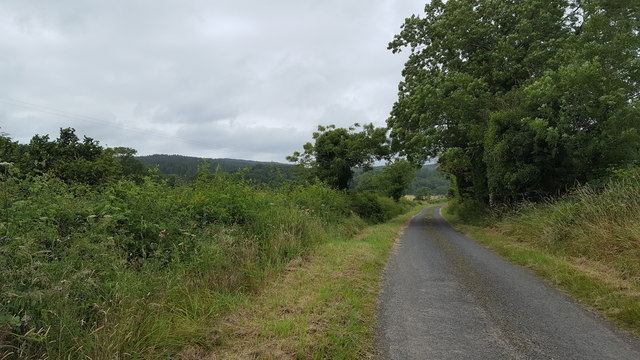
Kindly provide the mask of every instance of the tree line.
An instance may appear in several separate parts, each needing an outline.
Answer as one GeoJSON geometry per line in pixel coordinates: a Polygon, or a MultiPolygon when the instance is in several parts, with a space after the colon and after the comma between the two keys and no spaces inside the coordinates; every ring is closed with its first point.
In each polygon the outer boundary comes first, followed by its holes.
{"type": "Polygon", "coordinates": [[[428,159],[438,159],[440,169],[450,175],[456,198],[482,203],[511,203],[523,200],[536,200],[560,194],[580,183],[595,183],[615,170],[640,165],[640,126],[639,89],[640,73],[639,2],[608,0],[533,0],[511,1],[476,0],[434,0],[425,6],[424,15],[407,17],[401,31],[389,45],[393,53],[409,50],[397,99],[388,121],[392,149],[414,163],[421,163],[428,159]]]}
{"type": "Polygon", "coordinates": [[[286,158],[290,161],[297,163],[299,174],[302,178],[312,181],[316,179],[338,190],[348,190],[352,184],[357,170],[363,171],[368,174],[359,177],[359,183],[356,190],[378,193],[389,197],[397,201],[402,197],[410,184],[414,181],[417,167],[406,160],[401,158],[394,158],[389,145],[386,128],[377,128],[370,124],[361,125],[357,123],[348,128],[339,128],[334,125],[318,126],[318,131],[313,133],[312,137],[314,141],[306,143],[303,147],[303,152],[296,152],[286,158]],[[387,165],[378,172],[370,173],[376,161],[387,160],[387,165]]]}
{"type": "Polygon", "coordinates": [[[47,135],[34,135],[28,144],[21,144],[13,140],[6,134],[0,134],[0,160],[11,165],[15,171],[19,170],[21,177],[30,177],[44,175],[52,175],[66,182],[96,185],[111,181],[115,179],[125,178],[138,181],[147,173],[147,169],[142,163],[135,159],[136,149],[125,147],[106,148],[101,146],[98,141],[86,136],[81,140],[75,133],[75,128],[61,128],[58,139],[52,139],[47,135]]]}
{"type": "Polygon", "coordinates": [[[524,200],[535,201],[562,194],[579,184],[602,185],[611,174],[640,165],[640,3],[615,0],[533,0],[511,1],[481,0],[433,0],[425,6],[424,15],[408,17],[388,48],[395,53],[409,50],[398,95],[385,128],[357,124],[347,129],[320,125],[311,142],[287,159],[297,163],[307,177],[316,178],[338,189],[346,189],[354,177],[354,169],[370,170],[376,162],[386,160],[390,168],[373,174],[358,175],[360,189],[380,191],[395,198],[411,183],[416,170],[429,160],[438,160],[438,169],[446,174],[451,182],[450,193],[457,201],[478,204],[513,204],[524,200]]]}
{"type": "MultiPolygon", "coordinates": [[[[226,173],[238,173],[245,180],[255,184],[268,184],[275,185],[294,181],[321,181],[335,188],[372,192],[398,199],[407,192],[415,194],[420,190],[429,194],[445,194],[448,181],[433,169],[424,168],[417,172],[407,163],[390,163],[389,168],[380,165],[373,171],[363,171],[373,169],[371,160],[369,168],[364,163],[357,161],[342,169],[347,175],[332,175],[342,160],[336,159],[336,155],[325,151],[325,168],[323,173],[346,182],[338,184],[331,180],[288,164],[272,163],[233,159],[209,159],[177,155],[162,155],[136,156],[137,150],[125,147],[110,148],[101,146],[97,140],[86,136],[80,139],[73,128],[61,128],[58,138],[52,139],[47,135],[35,135],[26,145],[13,140],[6,134],[0,135],[0,160],[11,164],[13,172],[20,177],[31,177],[44,175],[53,176],[69,183],[97,185],[121,179],[133,180],[140,183],[145,176],[154,175],[163,177],[172,187],[195,182],[198,174],[204,166],[209,171],[220,171],[226,173]]],[[[370,145],[376,144],[381,150],[387,141],[383,128],[378,130],[378,138],[368,140],[370,145]]],[[[360,159],[369,158],[369,149],[359,143],[360,159]]],[[[347,129],[338,129],[337,133],[343,132],[348,136],[356,133],[347,129]]],[[[358,142],[352,141],[340,145],[346,148],[358,142]]],[[[363,140],[369,136],[365,133],[354,135],[363,140]]],[[[335,130],[335,126],[329,126],[324,132],[335,130]]],[[[341,151],[334,149],[337,154],[341,151]]]]}
{"type": "Polygon", "coordinates": [[[214,159],[177,155],[155,154],[156,155],[138,156],[135,159],[150,167],[157,167],[161,175],[167,177],[172,183],[189,182],[195,181],[198,173],[198,168],[205,164],[212,170],[218,170],[229,173],[240,171],[243,173],[244,178],[259,184],[267,184],[275,182],[291,181],[296,179],[292,165],[286,164],[235,159],[214,159]]]}

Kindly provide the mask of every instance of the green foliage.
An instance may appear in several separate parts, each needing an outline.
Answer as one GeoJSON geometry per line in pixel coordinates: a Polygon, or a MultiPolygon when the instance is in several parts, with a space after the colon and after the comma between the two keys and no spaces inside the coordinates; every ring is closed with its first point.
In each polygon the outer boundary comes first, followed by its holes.
{"type": "Polygon", "coordinates": [[[402,213],[407,207],[407,203],[403,202],[398,203],[387,197],[369,192],[360,192],[352,194],[352,208],[355,213],[362,218],[372,223],[379,223],[390,219],[402,213]]]}
{"type": "Polygon", "coordinates": [[[384,167],[380,171],[364,173],[361,178],[356,188],[359,191],[373,191],[392,198],[397,201],[402,197],[410,184],[415,178],[416,171],[415,167],[406,160],[401,159],[384,167]]]}
{"type": "Polygon", "coordinates": [[[430,200],[431,196],[433,195],[433,191],[430,188],[426,187],[422,187],[415,191],[415,200],[421,201],[430,200]]]}
{"type": "Polygon", "coordinates": [[[405,160],[400,159],[382,169],[378,177],[378,187],[382,189],[383,193],[398,202],[404,194],[411,182],[415,179],[416,169],[412,164],[405,160]]]}
{"type": "Polygon", "coordinates": [[[0,133],[0,162],[8,162],[15,161],[19,159],[20,151],[20,147],[18,143],[14,141],[4,133],[0,133]]]}
{"type": "Polygon", "coordinates": [[[303,153],[297,152],[286,158],[292,162],[297,162],[302,170],[311,178],[316,178],[336,189],[342,190],[347,189],[353,177],[353,171],[354,167],[370,168],[373,162],[389,155],[387,146],[386,129],[382,128],[374,128],[372,124],[364,125],[359,133],[355,131],[360,125],[356,124],[348,129],[335,127],[335,125],[319,126],[318,131],[313,134],[314,143],[305,143],[303,153]]]}
{"type": "Polygon", "coordinates": [[[424,17],[413,16],[405,21],[402,31],[388,47],[397,53],[407,46],[411,51],[403,73],[398,99],[388,120],[393,148],[415,163],[421,163],[428,158],[439,158],[440,169],[451,175],[455,194],[461,199],[484,203],[511,203],[525,199],[535,200],[565,192],[576,184],[593,181],[606,175],[609,168],[622,168],[640,160],[640,134],[637,84],[640,80],[640,63],[637,55],[640,50],[640,6],[635,2],[592,0],[578,2],[569,0],[532,0],[518,1],[462,0],[434,1],[425,6],[424,17]]]}
{"type": "Polygon", "coordinates": [[[436,170],[435,165],[426,165],[416,171],[416,178],[409,186],[407,190],[408,194],[417,194],[417,192],[420,188],[425,187],[429,188],[434,195],[446,195],[448,190],[451,185],[450,182],[440,171],[436,170]]]}
{"type": "Polygon", "coordinates": [[[199,342],[207,331],[205,326],[228,310],[236,297],[255,291],[269,272],[283,267],[290,261],[330,238],[349,236],[365,224],[357,214],[370,223],[384,221],[404,210],[407,204],[372,194],[355,195],[320,184],[257,188],[239,174],[209,171],[203,166],[194,183],[180,186],[147,176],[137,181],[123,179],[93,186],[47,175],[26,177],[16,176],[11,165],[3,166],[0,180],[0,273],[0,353],[8,358],[75,357],[107,358],[130,357],[169,358],[186,344],[199,342]]]}
{"type": "Polygon", "coordinates": [[[561,199],[536,206],[524,205],[516,212],[515,216],[505,219],[502,226],[509,234],[520,237],[527,235],[527,240],[551,251],[576,256],[582,256],[595,261],[605,260],[630,279],[640,279],[640,264],[637,257],[640,246],[640,227],[637,220],[640,215],[640,169],[636,168],[629,170],[610,182],[601,191],[587,186],[579,187],[561,199]],[[535,228],[536,235],[531,234],[535,228]]]}
{"type": "Polygon", "coordinates": [[[333,222],[345,217],[349,216],[349,199],[346,193],[336,191],[323,184],[318,183],[306,186],[296,186],[292,188],[288,195],[293,202],[300,208],[328,222],[333,222]]]}
{"type": "Polygon", "coordinates": [[[447,211],[454,215],[465,223],[472,224],[478,226],[490,226],[494,220],[493,214],[498,214],[498,210],[494,209],[494,212],[491,212],[487,205],[482,202],[470,200],[464,201],[451,201],[447,211]]]}
{"type": "MultiPolygon", "coordinates": [[[[425,187],[431,189],[434,195],[446,195],[449,188],[451,186],[450,182],[440,171],[436,170],[436,165],[425,165],[416,171],[414,181],[410,183],[406,191],[407,194],[415,194],[418,189],[425,187]]],[[[381,166],[376,166],[370,171],[364,171],[361,169],[357,169],[354,173],[354,177],[351,184],[351,188],[360,191],[374,191],[376,188],[373,180],[377,172],[381,171],[383,167],[381,166]]]]}
{"type": "Polygon", "coordinates": [[[135,150],[121,147],[113,149],[100,147],[98,141],[85,136],[82,141],[77,137],[73,128],[62,128],[57,140],[50,140],[48,135],[43,136],[37,135],[32,138],[29,144],[23,145],[12,141],[7,135],[0,136],[0,160],[13,163],[19,171],[21,177],[48,175],[54,176],[68,183],[81,183],[89,185],[102,184],[124,178],[141,181],[146,172],[145,167],[134,158],[135,150]]]}
{"type": "Polygon", "coordinates": [[[137,160],[135,156],[137,152],[135,149],[124,147],[117,147],[113,149],[113,153],[117,160],[121,168],[123,175],[128,178],[135,181],[140,182],[147,172],[146,168],[143,163],[137,160]]]}
{"type": "MultiPolygon", "coordinates": [[[[180,179],[162,179],[157,169],[149,171],[135,159],[135,150],[128,148],[103,148],[91,138],[78,139],[73,129],[62,129],[59,138],[52,141],[46,136],[34,136],[29,145],[20,145],[3,134],[0,139],[0,274],[0,359],[69,358],[171,358],[184,346],[202,341],[211,322],[219,318],[244,296],[256,290],[270,272],[276,271],[325,240],[352,235],[365,224],[387,220],[404,210],[408,204],[372,194],[353,195],[321,183],[299,184],[288,182],[278,168],[262,167],[263,173],[269,172],[270,186],[258,186],[247,175],[252,169],[227,173],[219,165],[213,173],[206,162],[201,162],[194,182],[182,184],[180,179]]],[[[351,153],[365,154],[365,148],[384,137],[384,131],[368,126],[363,134],[352,134],[351,153]]]]}

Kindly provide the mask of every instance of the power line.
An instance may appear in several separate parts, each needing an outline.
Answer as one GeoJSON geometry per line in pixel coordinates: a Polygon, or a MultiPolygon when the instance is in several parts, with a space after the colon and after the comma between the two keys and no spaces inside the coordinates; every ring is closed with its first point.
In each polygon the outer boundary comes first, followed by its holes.
{"type": "Polygon", "coordinates": [[[211,144],[206,143],[195,140],[174,136],[166,135],[161,133],[135,128],[125,126],[99,118],[75,113],[50,107],[19,100],[14,98],[0,97],[0,103],[16,106],[56,116],[77,120],[109,127],[117,128],[153,137],[168,139],[178,140],[187,144],[205,146],[208,148],[212,148],[211,144]]]}

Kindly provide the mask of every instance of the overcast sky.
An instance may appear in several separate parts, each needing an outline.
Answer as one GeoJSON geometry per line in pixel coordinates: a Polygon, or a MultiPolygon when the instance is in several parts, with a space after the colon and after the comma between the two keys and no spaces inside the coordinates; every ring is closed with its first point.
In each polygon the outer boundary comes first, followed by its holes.
{"type": "Polygon", "coordinates": [[[125,146],[137,149],[140,154],[166,153],[216,158],[224,157],[284,162],[286,156],[301,148],[319,124],[345,126],[358,122],[383,126],[395,99],[406,54],[392,54],[386,47],[406,17],[422,12],[426,0],[177,0],[173,1],[147,0],[88,1],[84,0],[0,0],[0,131],[21,142],[27,142],[35,134],[49,134],[55,139],[60,127],[74,127],[77,134],[93,137],[105,146],[125,146]]]}

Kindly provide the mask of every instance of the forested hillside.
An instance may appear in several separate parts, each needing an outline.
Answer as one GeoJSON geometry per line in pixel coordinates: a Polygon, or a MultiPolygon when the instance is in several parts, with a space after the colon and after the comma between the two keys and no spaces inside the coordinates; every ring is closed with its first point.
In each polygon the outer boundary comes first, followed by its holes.
{"type": "Polygon", "coordinates": [[[182,176],[186,176],[195,177],[199,166],[205,161],[214,169],[218,167],[224,172],[233,172],[241,168],[245,168],[261,163],[256,161],[229,159],[214,159],[177,155],[155,154],[144,156],[137,156],[136,159],[146,165],[151,166],[157,166],[161,174],[166,175],[174,174],[182,176]]]}
{"type": "Polygon", "coordinates": [[[223,172],[231,173],[243,169],[245,178],[260,183],[268,183],[274,181],[294,180],[295,176],[291,165],[271,162],[261,162],[248,160],[230,159],[214,159],[175,155],[156,154],[145,156],[137,156],[136,159],[147,166],[152,167],[157,167],[162,175],[176,177],[188,182],[195,180],[199,167],[204,166],[208,166],[212,170],[219,170],[223,172]]]}
{"type": "Polygon", "coordinates": [[[446,195],[451,185],[449,180],[437,169],[437,165],[426,165],[417,171],[415,181],[411,184],[407,190],[407,194],[417,194],[421,188],[429,188],[434,195],[446,195]]]}

